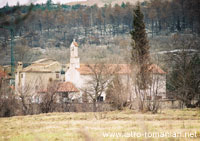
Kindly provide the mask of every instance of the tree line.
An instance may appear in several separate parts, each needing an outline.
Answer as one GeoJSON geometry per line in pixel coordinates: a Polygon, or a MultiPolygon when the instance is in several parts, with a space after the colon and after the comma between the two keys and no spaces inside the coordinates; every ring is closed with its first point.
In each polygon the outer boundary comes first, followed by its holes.
{"type": "MultiPolygon", "coordinates": [[[[47,4],[41,5],[34,5],[33,9],[30,16],[25,20],[26,21],[14,30],[16,30],[15,34],[19,36],[24,36],[28,41],[30,47],[37,46],[43,46],[41,42],[39,42],[39,38],[56,39],[65,44],[69,44],[73,38],[79,38],[82,43],[88,42],[97,44],[101,43],[101,38],[105,38],[107,36],[113,36],[125,34],[129,34],[132,28],[133,14],[133,10],[134,6],[129,3],[123,3],[120,5],[116,4],[115,6],[107,5],[103,7],[98,7],[97,5],[89,6],[83,6],[79,5],[71,6],[64,5],[54,4],[48,1],[47,4]]],[[[143,2],[141,8],[144,14],[144,20],[146,27],[148,33],[152,36],[161,34],[165,33],[167,34],[175,32],[179,32],[200,33],[200,10],[200,2],[197,0],[174,0],[170,1],[156,0],[152,0],[149,2],[143,2]]],[[[22,15],[28,11],[28,6],[16,6],[11,8],[8,5],[3,8],[0,11],[1,14],[12,9],[17,9],[12,13],[5,16],[7,18],[11,18],[16,16],[16,13],[21,13],[22,15]]],[[[0,29],[0,33],[1,37],[10,36],[5,34],[6,29],[0,29]]],[[[54,46],[59,47],[61,43],[56,43],[54,46]]]]}
{"type": "MultiPolygon", "coordinates": [[[[188,30],[192,33],[200,33],[199,26],[200,28],[200,1],[196,0],[175,0],[169,1],[155,0],[151,0],[150,4],[149,2],[144,8],[143,6],[143,12],[145,16],[144,21],[145,19],[146,24],[151,26],[151,30],[156,32],[157,33],[158,33],[163,30],[167,30],[171,32],[177,31],[179,32],[188,30]]],[[[152,35],[153,37],[153,32],[152,35]]]]}

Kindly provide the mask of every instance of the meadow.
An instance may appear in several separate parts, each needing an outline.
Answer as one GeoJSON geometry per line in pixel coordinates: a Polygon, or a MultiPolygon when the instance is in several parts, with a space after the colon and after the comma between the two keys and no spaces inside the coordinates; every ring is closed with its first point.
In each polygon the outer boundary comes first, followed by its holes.
{"type": "Polygon", "coordinates": [[[93,140],[97,141],[106,140],[170,140],[178,140],[182,141],[195,140],[200,140],[200,109],[191,109],[175,110],[171,109],[169,110],[163,110],[156,114],[146,113],[141,113],[136,111],[128,110],[119,111],[103,112],[91,113],[93,112],[77,113],[52,113],[36,115],[20,116],[11,117],[5,118],[0,118],[0,140],[10,140],[17,141],[26,140],[31,141],[38,140],[36,141],[45,140],[51,141],[58,140],[87,140],[85,141],[93,140]]]}

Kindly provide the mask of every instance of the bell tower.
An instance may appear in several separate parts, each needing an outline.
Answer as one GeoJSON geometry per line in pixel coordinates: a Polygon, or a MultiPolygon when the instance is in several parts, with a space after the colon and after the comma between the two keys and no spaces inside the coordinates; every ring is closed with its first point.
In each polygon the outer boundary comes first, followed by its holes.
{"type": "Polygon", "coordinates": [[[78,56],[78,43],[74,40],[76,39],[74,39],[70,46],[70,68],[80,68],[80,58],[78,56]]]}

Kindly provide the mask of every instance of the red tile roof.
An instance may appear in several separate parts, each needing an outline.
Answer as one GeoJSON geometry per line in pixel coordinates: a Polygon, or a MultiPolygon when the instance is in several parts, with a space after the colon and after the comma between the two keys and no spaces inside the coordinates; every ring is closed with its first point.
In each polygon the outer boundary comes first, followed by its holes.
{"type": "Polygon", "coordinates": [[[5,72],[1,70],[0,71],[0,78],[4,78],[8,76],[7,75],[6,72],[5,72]]]}
{"type": "Polygon", "coordinates": [[[79,90],[70,82],[63,82],[59,84],[57,92],[79,92],[79,90]]]}
{"type": "Polygon", "coordinates": [[[84,75],[95,74],[93,73],[94,69],[96,73],[97,72],[99,71],[100,72],[101,67],[103,67],[102,69],[104,69],[104,70],[102,70],[102,73],[108,73],[125,74],[130,73],[130,69],[129,65],[125,64],[108,64],[102,65],[98,64],[94,65],[96,64],[88,64],[90,65],[85,64],[81,64],[79,69],[78,67],[77,69],[80,73],[80,74],[84,75]],[[105,69],[104,68],[107,68],[105,69]]]}
{"type": "MultiPolygon", "coordinates": [[[[102,73],[108,73],[113,74],[111,73],[120,74],[130,74],[131,72],[131,65],[127,64],[105,64],[105,66],[101,66],[105,68],[105,71],[102,73]]],[[[81,75],[90,75],[95,73],[93,71],[95,70],[97,73],[101,67],[100,65],[88,64],[90,65],[82,64],[79,66],[81,67],[76,69],[80,72],[81,75]]],[[[167,72],[165,72],[158,66],[154,64],[151,64],[149,67],[149,71],[156,74],[164,74],[167,72]]]]}
{"type": "MultiPolygon", "coordinates": [[[[79,92],[79,90],[75,87],[73,83],[69,82],[60,82],[58,85],[58,87],[56,91],[57,92],[59,93],[60,91],[60,93],[65,92],[79,92]]],[[[40,93],[46,93],[47,91],[47,89],[43,89],[38,91],[40,93]]]]}
{"type": "Polygon", "coordinates": [[[149,67],[149,71],[156,74],[166,74],[166,72],[162,70],[159,66],[155,64],[151,64],[149,67]]]}

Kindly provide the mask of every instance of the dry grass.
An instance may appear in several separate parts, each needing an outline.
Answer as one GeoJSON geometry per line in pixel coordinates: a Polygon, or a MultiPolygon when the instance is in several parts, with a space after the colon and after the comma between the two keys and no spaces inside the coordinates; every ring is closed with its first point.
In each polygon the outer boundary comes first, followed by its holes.
{"type": "Polygon", "coordinates": [[[12,140],[16,141],[27,140],[38,140],[36,141],[45,140],[85,140],[89,141],[96,140],[112,140],[116,139],[125,140],[136,140],[134,139],[143,140],[186,140],[200,140],[200,111],[197,109],[186,109],[184,110],[165,110],[158,114],[142,113],[138,113],[135,111],[126,110],[124,111],[116,111],[104,113],[55,113],[35,115],[25,116],[20,116],[0,119],[0,140],[12,140]],[[134,133],[143,133],[147,132],[152,133],[154,132],[159,133],[163,132],[180,133],[184,134],[187,133],[193,133],[197,132],[197,138],[176,138],[172,137],[160,138],[146,138],[143,136],[139,138],[131,136],[132,137],[110,137],[104,138],[102,133],[107,133],[117,133],[121,134],[134,133]]]}

